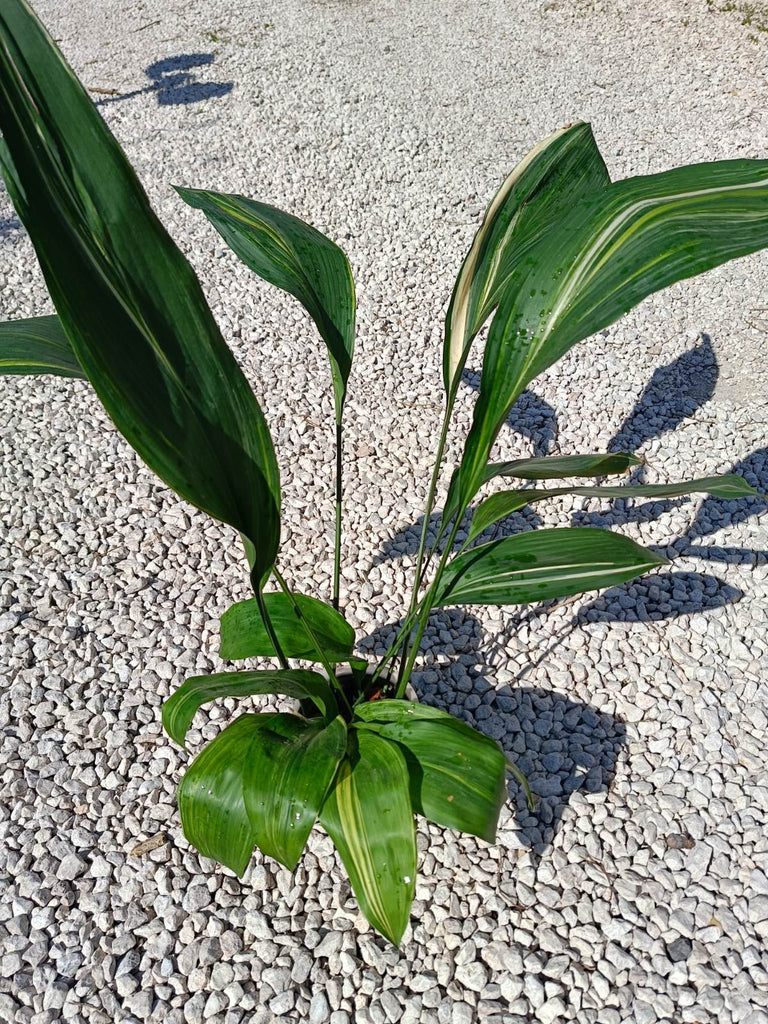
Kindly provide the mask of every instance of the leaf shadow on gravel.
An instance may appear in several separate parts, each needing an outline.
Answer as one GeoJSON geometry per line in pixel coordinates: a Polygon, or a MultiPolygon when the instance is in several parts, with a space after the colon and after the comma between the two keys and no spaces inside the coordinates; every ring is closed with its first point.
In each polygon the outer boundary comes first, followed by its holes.
{"type": "MultiPolygon", "coordinates": [[[[412,682],[420,700],[458,717],[500,743],[508,757],[524,772],[537,799],[537,807],[530,811],[523,791],[515,781],[510,782],[509,791],[518,841],[540,856],[554,839],[571,794],[579,790],[591,793],[609,790],[627,731],[619,716],[603,713],[583,702],[570,699],[555,691],[532,686],[496,684],[490,666],[488,673],[476,667],[486,661],[498,663],[499,637],[488,640],[479,619],[462,609],[433,612],[430,617],[431,634],[437,641],[424,649],[429,660],[443,655],[454,659],[452,664],[432,664],[413,674],[412,682]]],[[[373,632],[360,645],[363,650],[383,652],[399,624],[391,623],[373,632]]]]}
{"type": "Polygon", "coordinates": [[[21,223],[16,216],[12,216],[8,217],[0,217],[0,240],[11,235],[17,231],[21,230],[21,223]]]}
{"type": "Polygon", "coordinates": [[[204,68],[212,64],[215,59],[214,53],[195,53],[162,59],[148,66],[145,73],[150,80],[151,84],[141,89],[106,97],[97,101],[97,105],[101,106],[133,98],[137,96],[155,93],[159,105],[163,106],[191,104],[226,95],[235,87],[233,82],[198,82],[192,69],[204,68]]]}

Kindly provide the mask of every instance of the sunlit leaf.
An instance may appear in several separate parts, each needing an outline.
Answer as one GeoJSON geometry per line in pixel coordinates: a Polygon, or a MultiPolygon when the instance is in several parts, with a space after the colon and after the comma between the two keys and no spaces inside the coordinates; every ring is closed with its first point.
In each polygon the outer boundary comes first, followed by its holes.
{"type": "Polygon", "coordinates": [[[357,730],[350,738],[350,752],[343,760],[319,818],[332,839],[341,857],[361,909],[372,925],[397,946],[407,925],[415,887],[417,853],[414,821],[409,792],[409,775],[404,755],[397,745],[373,733],[357,730]]]}
{"type": "Polygon", "coordinates": [[[449,395],[461,373],[473,340],[498,303],[523,256],[578,198],[599,190],[609,183],[608,174],[588,124],[579,122],[561,129],[536,146],[506,179],[489,206],[458,276],[447,315],[443,361],[444,385],[449,395]]]}
{"type": "Polygon", "coordinates": [[[354,349],[355,311],[354,285],[348,261],[342,250],[323,234],[301,220],[270,205],[236,195],[179,187],[176,192],[190,205],[201,210],[240,259],[259,276],[297,298],[311,315],[328,349],[333,381],[337,420],[340,421],[354,349]]]}
{"type": "Polygon", "coordinates": [[[379,735],[398,743],[404,750],[409,770],[412,805],[416,811],[435,823],[473,834],[490,842],[494,842],[499,812],[506,796],[505,776],[506,759],[498,744],[446,712],[420,704],[401,700],[376,700],[356,707],[356,717],[376,729],[379,735]]]}
{"type": "MultiPolygon", "coordinates": [[[[322,601],[303,595],[293,596],[319,644],[321,651],[314,644],[287,594],[280,592],[264,593],[264,601],[279,643],[287,658],[322,661],[324,656],[330,664],[348,660],[354,650],[355,636],[354,631],[341,614],[322,601]]],[[[275,653],[255,599],[249,599],[232,605],[221,617],[221,636],[220,657],[225,660],[235,660],[254,657],[272,657],[275,653]]]]}
{"type": "Polygon", "coordinates": [[[193,271],[157,219],[131,167],[88,96],[24,0],[4,0],[0,7],[0,162],[12,200],[36,250],[51,297],[76,358],[120,431],[151,468],[184,498],[248,536],[255,546],[255,573],[260,579],[273,564],[279,541],[279,478],[272,443],[261,409],[217,327],[193,271]]]}
{"type": "Polygon", "coordinates": [[[545,489],[523,489],[500,492],[484,500],[478,507],[473,516],[468,533],[468,541],[473,540],[494,524],[530,503],[563,495],[572,495],[601,498],[627,498],[636,497],[659,498],[671,498],[688,496],[694,493],[705,493],[725,499],[761,496],[741,476],[730,474],[717,477],[701,478],[686,482],[674,484],[611,486],[582,486],[545,489]]]}
{"type": "Polygon", "coordinates": [[[57,316],[52,315],[0,323],[0,374],[25,375],[51,374],[60,376],[87,379],[79,364],[57,316]]]}
{"type": "Polygon", "coordinates": [[[248,753],[248,763],[245,775],[245,804],[251,823],[256,844],[263,853],[276,859],[292,871],[296,866],[346,748],[347,729],[342,718],[337,716],[327,725],[323,722],[309,722],[289,714],[280,714],[270,718],[268,725],[256,733],[248,753]]]}
{"type": "Polygon", "coordinates": [[[186,734],[196,712],[204,703],[227,697],[242,697],[261,694],[280,695],[313,701],[326,721],[337,715],[337,705],[330,685],[324,677],[312,671],[283,669],[274,671],[230,672],[188,678],[163,705],[163,724],[166,731],[178,744],[184,745],[186,734]]]}
{"type": "Polygon", "coordinates": [[[531,531],[476,547],[457,556],[449,563],[436,591],[433,602],[434,607],[461,604],[489,604],[498,605],[537,602],[599,589],[630,580],[653,568],[667,563],[666,559],[638,545],[626,537],[603,530],[584,528],[566,528],[531,531]]]}
{"type": "Polygon", "coordinates": [[[564,207],[561,218],[526,253],[505,288],[486,343],[480,392],[456,483],[459,507],[464,508],[482,482],[492,445],[513,404],[529,382],[581,340],[612,323],[648,295],[671,284],[768,245],[768,161],[736,160],[686,166],[658,174],[611,183],[600,191],[564,207]]]}

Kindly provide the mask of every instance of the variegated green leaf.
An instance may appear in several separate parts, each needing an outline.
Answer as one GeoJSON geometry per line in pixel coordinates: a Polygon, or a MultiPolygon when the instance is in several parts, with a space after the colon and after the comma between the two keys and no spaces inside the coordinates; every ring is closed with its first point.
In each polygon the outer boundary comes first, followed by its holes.
{"type": "Polygon", "coordinates": [[[308,722],[289,713],[270,716],[269,723],[257,732],[249,749],[245,777],[245,804],[252,827],[256,845],[265,854],[276,859],[292,871],[296,866],[346,748],[347,731],[344,720],[338,716],[330,722],[308,722]]]}
{"type": "Polygon", "coordinates": [[[355,310],[354,285],[348,261],[342,250],[323,234],[301,220],[270,205],[236,195],[186,188],[176,188],[179,195],[190,205],[201,210],[240,259],[259,276],[297,298],[312,316],[329,353],[334,389],[337,422],[340,422],[354,350],[355,310]]]}
{"type": "Polygon", "coordinates": [[[279,542],[279,477],[271,438],[258,402],[221,335],[191,267],[157,219],[134,172],[86,92],[24,0],[3,0],[0,8],[0,163],[12,200],[36,250],[50,294],[74,354],[119,430],[145,461],[174,490],[201,509],[241,531],[254,545],[255,576],[261,579],[273,565],[279,542]]]}
{"type": "Polygon", "coordinates": [[[563,528],[531,531],[482,545],[460,554],[450,562],[439,582],[432,603],[434,607],[462,604],[486,604],[499,605],[536,602],[616,585],[630,580],[651,569],[667,563],[665,558],[639,546],[626,537],[604,530],[585,528],[563,528]]]}
{"type": "Polygon", "coordinates": [[[264,694],[277,694],[303,700],[311,700],[317,707],[325,721],[334,718],[337,713],[337,705],[330,685],[324,677],[312,671],[282,669],[274,671],[232,672],[188,678],[163,705],[163,725],[169,736],[182,746],[185,742],[186,734],[197,710],[205,703],[226,697],[241,697],[264,694]]]}
{"type": "Polygon", "coordinates": [[[446,712],[424,705],[403,700],[378,700],[356,706],[356,718],[403,748],[409,768],[412,805],[416,811],[435,823],[473,834],[489,842],[494,842],[499,812],[506,796],[505,776],[506,759],[498,743],[446,712]]]}
{"type": "Polygon", "coordinates": [[[509,281],[490,330],[485,352],[480,392],[456,483],[459,507],[465,508],[482,482],[491,447],[513,404],[527,384],[579,341],[610,324],[652,292],[730,260],[768,246],[768,161],[737,160],[687,166],[658,174],[619,181],[563,210],[562,218],[538,239],[509,281]]]}
{"type": "Polygon", "coordinates": [[[51,315],[0,323],[0,374],[28,375],[51,374],[60,376],[87,379],[62,328],[58,316],[51,315]]]}
{"type": "Polygon", "coordinates": [[[500,492],[489,497],[479,505],[472,518],[467,539],[469,543],[495,523],[505,518],[526,505],[542,500],[564,495],[572,495],[602,498],[629,498],[633,497],[668,498],[688,496],[694,493],[705,493],[725,499],[733,499],[747,497],[760,497],[759,493],[740,476],[731,474],[717,477],[702,478],[677,484],[577,487],[567,487],[547,489],[523,489],[500,492]]]}
{"type": "Polygon", "coordinates": [[[343,760],[320,815],[320,820],[332,839],[341,857],[362,911],[373,926],[397,946],[407,925],[415,887],[417,853],[414,821],[409,792],[409,776],[404,756],[397,745],[373,733],[356,730],[350,736],[350,752],[343,760]]]}
{"type": "Polygon", "coordinates": [[[244,788],[250,748],[254,738],[276,716],[269,714],[246,714],[238,718],[205,747],[188,768],[179,786],[178,803],[184,834],[189,842],[203,855],[220,861],[241,877],[245,871],[255,846],[255,837],[245,804],[244,788]]]}
{"type": "MultiPolygon", "coordinates": [[[[299,606],[303,618],[299,617],[289,596],[281,592],[263,594],[264,603],[279,644],[286,658],[291,658],[334,663],[348,660],[354,648],[355,636],[353,629],[341,614],[325,603],[309,596],[297,594],[293,599],[299,606]],[[303,623],[307,622],[319,645],[318,649],[303,623]]],[[[274,657],[275,651],[263,621],[256,598],[235,603],[221,617],[221,644],[219,653],[223,660],[232,660],[255,657],[274,657]]]]}
{"type": "Polygon", "coordinates": [[[558,221],[564,210],[580,197],[601,189],[609,183],[608,173],[596,145],[589,125],[579,122],[561,129],[536,146],[505,180],[487,210],[458,276],[447,315],[443,365],[446,392],[451,393],[465,364],[473,339],[497,305],[518,263],[542,234],[558,221]]]}
{"type": "MultiPolygon", "coordinates": [[[[483,476],[483,484],[499,476],[539,480],[590,476],[594,477],[625,473],[630,467],[642,464],[642,460],[631,453],[619,452],[617,453],[572,455],[568,456],[552,456],[523,459],[486,465],[483,476]]],[[[443,514],[444,521],[450,519],[458,510],[458,490],[452,482],[443,514]]],[[[454,473],[454,481],[458,472],[454,473]]]]}

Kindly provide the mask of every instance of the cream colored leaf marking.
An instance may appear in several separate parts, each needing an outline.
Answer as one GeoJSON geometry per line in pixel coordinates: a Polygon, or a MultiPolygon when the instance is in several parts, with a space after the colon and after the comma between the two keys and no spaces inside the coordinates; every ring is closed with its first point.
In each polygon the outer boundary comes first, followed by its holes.
{"type": "MultiPolygon", "coordinates": [[[[474,240],[457,284],[456,297],[448,333],[450,339],[449,350],[450,383],[452,386],[463,355],[467,338],[467,320],[470,295],[475,274],[483,245],[493,225],[496,215],[517,183],[531,165],[552,143],[575,126],[569,125],[554,133],[537,145],[517,166],[505,180],[486,212],[482,226],[474,240]],[[459,339],[458,345],[454,342],[459,339]]],[[[492,278],[491,272],[486,279],[483,291],[483,301],[487,300],[487,295],[492,278]]],[[[495,257],[494,270],[500,260],[503,246],[499,246],[495,257]]],[[[504,237],[505,242],[510,232],[509,230],[504,237]]],[[[516,221],[513,220],[510,230],[516,221]]]]}
{"type": "Polygon", "coordinates": [[[381,899],[380,893],[376,882],[373,859],[368,841],[361,807],[349,762],[345,760],[340,769],[340,777],[335,788],[335,793],[339,814],[355,865],[365,885],[365,893],[375,913],[391,933],[395,931],[381,899]]]}
{"type": "MultiPolygon", "coordinates": [[[[557,322],[580,288],[586,287],[609,258],[626,243],[626,239],[638,231],[641,226],[658,212],[657,208],[665,204],[671,206],[688,199],[768,186],[767,178],[752,183],[724,186],[681,193],[672,196],[652,197],[635,202],[610,221],[590,247],[568,273],[560,293],[547,320],[547,325],[533,354],[537,355],[555,328],[557,322]],[[649,213],[620,234],[594,265],[590,266],[597,258],[604,246],[608,246],[612,238],[621,232],[623,224],[645,208],[650,208],[649,213]]],[[[529,366],[533,360],[530,356],[525,362],[529,366]]]]}

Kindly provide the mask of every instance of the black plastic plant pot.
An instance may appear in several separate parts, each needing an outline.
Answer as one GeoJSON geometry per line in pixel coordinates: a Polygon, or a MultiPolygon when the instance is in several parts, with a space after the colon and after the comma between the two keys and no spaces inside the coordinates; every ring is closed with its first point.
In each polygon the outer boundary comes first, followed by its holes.
{"type": "MultiPolygon", "coordinates": [[[[336,672],[336,678],[341,685],[345,696],[351,707],[362,697],[368,701],[393,697],[397,686],[397,679],[385,674],[380,675],[376,680],[372,681],[374,666],[370,666],[365,672],[348,670],[336,672]]],[[[299,702],[299,711],[302,716],[308,719],[319,717],[318,707],[310,700],[302,698],[299,702]]],[[[406,686],[405,699],[418,702],[418,696],[410,683],[406,686]]]]}

